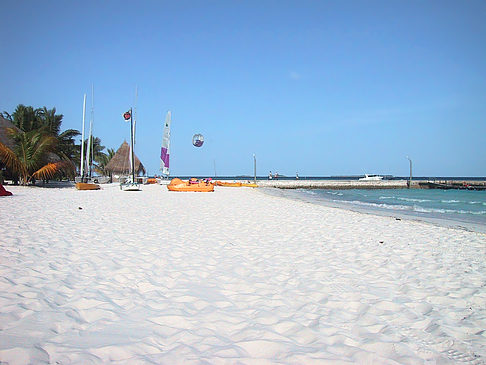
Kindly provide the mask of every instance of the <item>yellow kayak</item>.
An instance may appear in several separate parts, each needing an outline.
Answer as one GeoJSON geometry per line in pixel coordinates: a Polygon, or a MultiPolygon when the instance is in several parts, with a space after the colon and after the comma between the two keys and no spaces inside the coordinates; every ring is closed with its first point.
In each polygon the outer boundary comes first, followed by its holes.
{"type": "Polygon", "coordinates": [[[101,187],[97,184],[91,183],[83,183],[79,182],[81,183],[76,183],[75,186],[77,190],[99,190],[100,188],[101,187]]]}

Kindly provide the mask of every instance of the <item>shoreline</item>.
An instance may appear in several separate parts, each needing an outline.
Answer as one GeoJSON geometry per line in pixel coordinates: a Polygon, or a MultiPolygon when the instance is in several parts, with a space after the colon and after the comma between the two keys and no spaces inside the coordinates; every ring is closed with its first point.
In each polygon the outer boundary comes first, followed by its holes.
{"type": "Polygon", "coordinates": [[[261,192],[271,195],[293,200],[302,201],[310,204],[321,205],[332,208],[341,209],[348,211],[385,217],[404,219],[419,222],[428,223],[440,227],[463,230],[484,234],[486,234],[486,223],[482,224],[480,223],[446,217],[439,217],[431,213],[424,213],[402,210],[394,210],[376,207],[359,206],[359,205],[344,201],[340,202],[323,199],[313,199],[294,192],[295,189],[282,189],[269,187],[269,188],[261,188],[261,192]]]}

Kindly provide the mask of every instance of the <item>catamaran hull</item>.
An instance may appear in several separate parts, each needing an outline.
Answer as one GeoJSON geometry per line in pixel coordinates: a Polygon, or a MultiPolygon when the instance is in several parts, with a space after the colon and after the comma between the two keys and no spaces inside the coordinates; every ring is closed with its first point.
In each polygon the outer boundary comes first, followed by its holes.
{"type": "Polygon", "coordinates": [[[138,183],[125,183],[120,185],[120,189],[124,191],[141,191],[140,184],[138,183]]]}

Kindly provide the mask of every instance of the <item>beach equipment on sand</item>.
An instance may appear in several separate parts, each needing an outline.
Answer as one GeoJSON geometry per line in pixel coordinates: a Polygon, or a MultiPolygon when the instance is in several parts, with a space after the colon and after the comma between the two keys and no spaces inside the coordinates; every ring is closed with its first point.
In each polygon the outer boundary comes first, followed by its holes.
{"type": "Polygon", "coordinates": [[[100,190],[100,186],[98,184],[92,183],[86,183],[78,182],[80,183],[76,183],[76,189],[81,190],[100,190]]]}
{"type": "Polygon", "coordinates": [[[88,165],[89,163],[88,175],[89,176],[85,177],[84,164],[85,164],[84,147],[84,135],[85,125],[86,103],[86,94],[84,94],[83,107],[82,131],[81,146],[81,152],[80,181],[75,184],[76,190],[99,190],[100,186],[94,183],[90,183],[91,177],[92,166],[92,161],[90,161],[90,155],[92,136],[92,127],[94,110],[93,104],[94,96],[94,92],[92,87],[92,94],[93,92],[92,101],[92,110],[90,122],[90,126],[88,144],[87,148],[88,150],[88,165]]]}
{"type": "Polygon", "coordinates": [[[166,117],[164,125],[160,160],[161,158],[160,169],[163,175],[169,176],[169,167],[170,145],[170,131],[171,117],[171,113],[172,112],[168,111],[166,117]]]}
{"type": "Polygon", "coordinates": [[[192,143],[195,147],[200,147],[202,146],[204,142],[204,138],[202,134],[196,134],[193,136],[192,143]]]}
{"type": "Polygon", "coordinates": [[[230,182],[216,181],[215,183],[217,186],[232,187],[258,187],[258,185],[253,183],[232,182],[230,182]]]}
{"type": "Polygon", "coordinates": [[[183,191],[190,192],[188,191],[197,192],[214,192],[214,186],[211,182],[207,181],[203,181],[193,178],[192,178],[187,181],[183,181],[178,178],[173,178],[167,187],[169,191],[183,191]]]}
{"type": "Polygon", "coordinates": [[[0,196],[9,196],[13,195],[13,194],[5,189],[1,183],[0,186],[0,196]]]}
{"type": "Polygon", "coordinates": [[[240,182],[228,182],[216,181],[216,183],[214,183],[218,186],[233,187],[241,187],[242,185],[242,183],[240,182]]]}
{"type": "Polygon", "coordinates": [[[242,186],[245,187],[258,187],[258,184],[252,183],[242,183],[242,186]]]}

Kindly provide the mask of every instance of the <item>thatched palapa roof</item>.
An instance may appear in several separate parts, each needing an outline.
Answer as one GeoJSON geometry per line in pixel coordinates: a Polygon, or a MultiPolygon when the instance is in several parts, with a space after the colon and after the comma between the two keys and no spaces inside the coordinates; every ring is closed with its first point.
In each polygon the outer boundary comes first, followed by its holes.
{"type": "MultiPolygon", "coordinates": [[[[113,174],[126,175],[130,174],[130,148],[127,142],[124,141],[113,157],[106,166],[105,169],[113,174]]],[[[141,172],[145,175],[146,170],[136,155],[135,154],[134,160],[135,172],[138,176],[141,172]]]]}
{"type": "Polygon", "coordinates": [[[8,132],[9,127],[15,129],[13,130],[21,131],[17,127],[8,120],[0,116],[0,142],[5,145],[10,149],[14,148],[14,142],[10,136],[8,132]]]}

